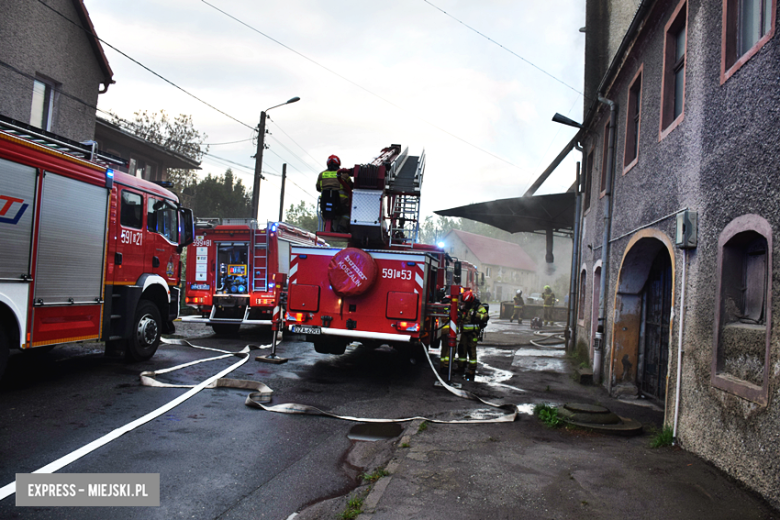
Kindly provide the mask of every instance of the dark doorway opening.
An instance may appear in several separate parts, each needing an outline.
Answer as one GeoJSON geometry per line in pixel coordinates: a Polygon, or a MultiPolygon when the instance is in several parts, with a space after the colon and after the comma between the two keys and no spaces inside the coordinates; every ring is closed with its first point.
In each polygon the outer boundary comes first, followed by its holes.
{"type": "Polygon", "coordinates": [[[660,400],[665,398],[669,348],[669,332],[671,312],[672,278],[671,262],[667,252],[661,250],[653,261],[643,293],[643,318],[641,328],[644,338],[640,391],[644,395],[660,400]]]}

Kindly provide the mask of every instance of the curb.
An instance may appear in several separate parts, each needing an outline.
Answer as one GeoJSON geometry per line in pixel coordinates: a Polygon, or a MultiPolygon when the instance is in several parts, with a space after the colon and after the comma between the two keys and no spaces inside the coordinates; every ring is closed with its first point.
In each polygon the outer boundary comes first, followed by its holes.
{"type": "MultiPolygon", "coordinates": [[[[380,478],[374,485],[364,501],[363,512],[355,518],[358,520],[371,520],[376,509],[394,475],[400,466],[399,457],[395,456],[387,465],[385,469],[391,475],[380,478]]],[[[425,421],[421,420],[415,420],[410,422],[408,430],[412,432],[405,435],[396,443],[396,454],[400,448],[404,444],[409,444],[413,436],[419,433],[419,426],[425,421]]]]}

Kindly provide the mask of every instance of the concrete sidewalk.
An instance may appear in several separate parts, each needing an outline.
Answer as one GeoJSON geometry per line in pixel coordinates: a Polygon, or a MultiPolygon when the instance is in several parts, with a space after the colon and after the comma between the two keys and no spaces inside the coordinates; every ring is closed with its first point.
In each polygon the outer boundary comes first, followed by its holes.
{"type": "MultiPolygon", "coordinates": [[[[780,514],[759,497],[741,487],[716,468],[678,447],[650,448],[654,433],[662,428],[663,412],[659,405],[646,401],[620,401],[609,398],[603,388],[576,384],[569,359],[563,354],[562,345],[539,347],[530,344],[531,330],[504,320],[493,320],[480,350],[480,368],[476,382],[464,382],[464,389],[499,402],[517,404],[523,413],[515,423],[472,424],[455,425],[415,422],[408,424],[400,439],[390,441],[389,461],[383,466],[387,475],[354,491],[350,496],[364,499],[359,520],[432,519],[638,519],[780,519],[780,514]],[[576,429],[549,429],[529,413],[533,405],[541,403],[560,405],[567,403],[597,404],[643,424],[645,433],[630,437],[613,436],[576,429]]],[[[297,515],[296,520],[315,518],[340,518],[349,497],[317,505],[297,515]]],[[[486,408],[481,404],[441,394],[444,405],[453,407],[435,418],[455,418],[486,408]]]]}

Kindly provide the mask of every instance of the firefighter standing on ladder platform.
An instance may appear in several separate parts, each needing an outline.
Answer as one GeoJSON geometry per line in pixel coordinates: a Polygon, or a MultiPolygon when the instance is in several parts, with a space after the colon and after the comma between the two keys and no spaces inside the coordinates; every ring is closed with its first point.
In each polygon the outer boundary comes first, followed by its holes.
{"type": "Polygon", "coordinates": [[[316,185],[317,191],[322,193],[321,198],[321,212],[324,219],[331,221],[331,232],[348,232],[350,196],[353,184],[349,176],[349,171],[345,169],[340,170],[340,160],[338,156],[332,155],[327,158],[327,169],[319,174],[316,185]]]}
{"type": "Polygon", "coordinates": [[[485,328],[489,319],[487,307],[478,300],[471,291],[465,291],[462,296],[462,305],[459,314],[459,323],[461,327],[461,337],[458,347],[458,358],[455,369],[459,371],[465,369],[464,378],[470,381],[474,379],[476,373],[477,359],[477,346],[481,330],[485,328]],[[468,364],[466,357],[468,353],[468,364]]]}

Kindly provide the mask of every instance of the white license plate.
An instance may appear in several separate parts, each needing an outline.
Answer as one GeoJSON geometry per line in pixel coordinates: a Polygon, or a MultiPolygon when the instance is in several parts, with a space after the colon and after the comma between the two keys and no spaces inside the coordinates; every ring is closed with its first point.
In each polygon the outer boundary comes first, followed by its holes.
{"type": "Polygon", "coordinates": [[[292,328],[292,332],[296,333],[305,334],[310,334],[317,335],[321,334],[321,327],[317,326],[295,325],[292,328]]]}

